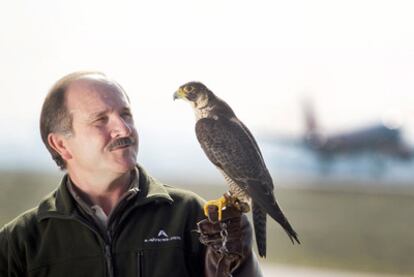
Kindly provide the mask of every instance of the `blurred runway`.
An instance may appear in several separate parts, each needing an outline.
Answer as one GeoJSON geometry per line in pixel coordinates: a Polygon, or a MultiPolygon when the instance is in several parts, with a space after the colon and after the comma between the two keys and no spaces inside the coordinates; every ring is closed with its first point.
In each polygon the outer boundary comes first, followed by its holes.
{"type": "Polygon", "coordinates": [[[395,277],[399,275],[393,275],[366,273],[356,272],[338,271],[332,270],[326,269],[328,270],[314,268],[298,267],[292,267],[284,265],[272,264],[262,264],[261,266],[264,276],[267,277],[281,276],[286,277],[372,277],[376,276],[381,277],[395,277]]]}

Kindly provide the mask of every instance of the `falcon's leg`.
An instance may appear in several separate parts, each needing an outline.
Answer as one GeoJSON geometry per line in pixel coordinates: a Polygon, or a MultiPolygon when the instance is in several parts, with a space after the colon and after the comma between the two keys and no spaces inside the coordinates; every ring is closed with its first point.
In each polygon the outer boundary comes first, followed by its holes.
{"type": "Polygon", "coordinates": [[[243,202],[238,199],[237,198],[236,206],[242,213],[246,213],[250,211],[250,207],[248,203],[247,202],[243,202]]]}
{"type": "Polygon", "coordinates": [[[235,196],[233,196],[230,192],[226,195],[224,195],[224,197],[228,197],[227,200],[230,204],[237,208],[240,212],[245,213],[249,212],[250,211],[250,207],[248,203],[247,202],[243,202],[242,200],[235,196]]]}

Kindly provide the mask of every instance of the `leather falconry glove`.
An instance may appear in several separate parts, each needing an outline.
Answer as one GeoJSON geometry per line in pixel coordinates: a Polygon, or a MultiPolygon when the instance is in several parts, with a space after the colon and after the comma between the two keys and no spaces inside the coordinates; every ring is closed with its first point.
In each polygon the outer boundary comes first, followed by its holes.
{"type": "Polygon", "coordinates": [[[206,276],[211,277],[225,277],[232,276],[232,274],[239,266],[247,254],[251,255],[251,244],[244,242],[241,220],[242,216],[241,211],[232,205],[228,205],[223,211],[222,216],[222,220],[218,222],[218,210],[216,206],[208,206],[208,218],[203,220],[198,223],[198,230],[200,233],[200,242],[207,246],[206,261],[206,276]]]}

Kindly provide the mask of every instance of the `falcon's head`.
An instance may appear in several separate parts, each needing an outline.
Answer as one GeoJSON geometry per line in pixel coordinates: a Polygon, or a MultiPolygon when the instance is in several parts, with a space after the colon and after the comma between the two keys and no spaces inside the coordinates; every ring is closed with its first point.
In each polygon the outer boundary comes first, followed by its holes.
{"type": "Polygon", "coordinates": [[[173,99],[183,99],[188,101],[191,102],[194,107],[194,108],[198,108],[206,106],[208,103],[209,97],[212,93],[205,85],[199,82],[189,82],[179,87],[179,88],[174,94],[173,99]]]}

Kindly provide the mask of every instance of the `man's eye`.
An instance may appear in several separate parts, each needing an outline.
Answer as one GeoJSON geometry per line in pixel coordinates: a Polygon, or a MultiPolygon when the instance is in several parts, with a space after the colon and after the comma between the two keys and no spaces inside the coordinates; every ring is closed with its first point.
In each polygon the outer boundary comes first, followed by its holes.
{"type": "Polygon", "coordinates": [[[132,114],[129,112],[125,112],[121,114],[123,116],[121,117],[128,118],[132,118],[132,114]]]}

